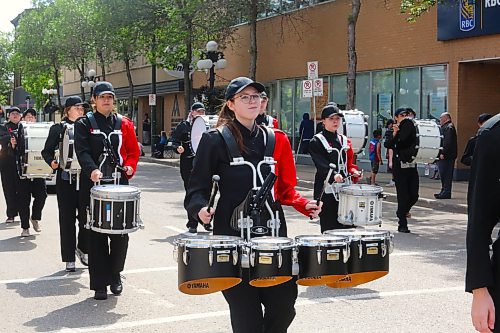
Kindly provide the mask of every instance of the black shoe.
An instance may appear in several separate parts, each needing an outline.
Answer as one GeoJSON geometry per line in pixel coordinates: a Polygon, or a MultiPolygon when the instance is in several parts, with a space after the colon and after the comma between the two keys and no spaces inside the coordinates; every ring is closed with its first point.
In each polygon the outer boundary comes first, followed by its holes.
{"type": "Polygon", "coordinates": [[[193,234],[197,234],[197,228],[194,228],[190,227],[189,229],[188,227],[188,233],[193,234]]]}
{"type": "Polygon", "coordinates": [[[451,199],[451,194],[434,194],[434,197],[437,199],[451,199]]]}
{"type": "Polygon", "coordinates": [[[118,277],[114,279],[114,282],[110,285],[110,289],[113,294],[115,295],[119,295],[122,293],[123,289],[123,287],[120,276],[118,274],[118,277]]]}
{"type": "Polygon", "coordinates": [[[106,300],[107,298],[107,290],[96,290],[95,292],[94,299],[97,300],[106,300]]]}
{"type": "Polygon", "coordinates": [[[210,232],[211,231],[213,230],[212,226],[209,222],[209,224],[203,224],[203,226],[205,230],[210,232]]]}
{"type": "Polygon", "coordinates": [[[398,232],[406,233],[410,233],[410,231],[407,226],[399,226],[398,228],[398,232]]]}

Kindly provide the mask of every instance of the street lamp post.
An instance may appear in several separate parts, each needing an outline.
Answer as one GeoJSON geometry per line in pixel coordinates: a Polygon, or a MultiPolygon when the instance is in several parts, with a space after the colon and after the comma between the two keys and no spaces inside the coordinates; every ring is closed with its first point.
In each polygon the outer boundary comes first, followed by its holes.
{"type": "Polygon", "coordinates": [[[224,58],[224,54],[218,50],[218,44],[214,41],[209,41],[206,45],[206,51],[202,53],[202,58],[197,63],[198,69],[208,71],[209,75],[208,81],[209,83],[209,89],[208,94],[209,106],[210,114],[214,114],[214,106],[211,98],[215,95],[214,87],[215,83],[215,69],[223,69],[227,66],[227,62],[224,58]]]}
{"type": "MultiPolygon", "coordinates": [[[[57,93],[57,89],[55,89],[51,88],[53,84],[53,80],[50,80],[48,81],[49,89],[45,88],[42,89],[42,94],[47,95],[47,99],[49,103],[51,100],[51,95],[56,95],[57,93]]],[[[42,117],[43,109],[42,112],[39,113],[39,117],[38,121],[42,121],[42,117]]]]}
{"type": "Polygon", "coordinates": [[[82,88],[90,87],[90,96],[92,96],[94,86],[97,79],[96,72],[94,69],[90,69],[87,73],[87,76],[84,77],[82,82],[81,83],[82,88]]]}

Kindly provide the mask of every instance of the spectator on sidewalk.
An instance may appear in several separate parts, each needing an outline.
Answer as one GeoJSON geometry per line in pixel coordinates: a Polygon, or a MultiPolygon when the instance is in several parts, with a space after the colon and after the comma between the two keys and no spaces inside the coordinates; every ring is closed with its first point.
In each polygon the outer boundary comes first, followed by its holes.
{"type": "MultiPolygon", "coordinates": [[[[472,136],[468,141],[462,157],[461,159],[461,163],[467,166],[471,166],[472,164],[472,160],[474,152],[477,139],[477,132],[476,135],[472,136]]],[[[478,118],[477,124],[479,128],[489,119],[493,116],[492,115],[487,113],[482,113],[478,118]]]]}
{"type": "Polygon", "coordinates": [[[393,157],[393,151],[388,145],[393,136],[393,129],[394,121],[393,119],[389,119],[386,124],[386,131],[384,135],[384,146],[386,149],[386,156],[385,156],[388,162],[387,168],[387,172],[391,174],[391,179],[389,183],[385,186],[391,187],[395,185],[393,171],[392,159],[393,157]]]}
{"type": "Polygon", "coordinates": [[[443,147],[440,153],[438,163],[437,161],[442,187],[440,193],[434,194],[435,199],[451,199],[452,183],[455,161],[457,157],[457,135],[455,127],[452,122],[451,115],[447,112],[443,112],[440,117],[441,132],[443,136],[443,147]]]}
{"type": "Polygon", "coordinates": [[[151,143],[151,123],[148,114],[144,114],[144,120],[142,125],[143,137],[142,136],[143,140],[142,141],[143,145],[150,145],[151,143]]]}
{"type": "Polygon", "coordinates": [[[382,133],[381,129],[377,129],[373,131],[373,137],[370,141],[369,148],[369,156],[371,163],[371,168],[370,185],[376,185],[376,176],[378,172],[379,168],[383,163],[381,156],[381,143],[380,141],[382,137],[382,133]]]}
{"type": "Polygon", "coordinates": [[[307,112],[303,114],[303,118],[300,124],[299,130],[300,138],[300,142],[299,153],[304,154],[308,154],[309,150],[308,149],[309,143],[312,138],[314,134],[314,122],[310,119],[310,115],[307,112]]]}

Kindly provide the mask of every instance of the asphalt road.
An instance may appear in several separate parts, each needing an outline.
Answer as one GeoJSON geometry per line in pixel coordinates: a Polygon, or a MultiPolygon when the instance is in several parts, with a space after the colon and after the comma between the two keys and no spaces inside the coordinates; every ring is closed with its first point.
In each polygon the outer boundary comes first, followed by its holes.
{"type": "MultiPolygon", "coordinates": [[[[131,183],[142,189],[141,212],[146,228],[130,235],[129,251],[124,274],[124,293],[118,297],[112,295],[105,301],[95,301],[90,290],[87,270],[77,262],[77,273],[66,273],[60,258],[56,197],[51,194],[47,201],[42,222],[42,232],[23,239],[19,237],[21,230],[18,223],[8,225],[0,222],[0,332],[197,332],[202,333],[231,332],[228,308],[220,293],[202,296],[188,296],[177,291],[177,265],[172,256],[174,239],[184,228],[186,218],[182,203],[184,193],[178,169],[141,161],[138,174],[131,183]]],[[[413,234],[396,233],[395,204],[388,202],[384,204],[384,229],[395,232],[395,249],[390,258],[390,273],[386,277],[354,288],[344,289],[333,289],[326,287],[299,287],[299,295],[296,305],[297,315],[288,332],[473,332],[469,313],[471,296],[464,292],[465,236],[466,216],[419,207],[413,209],[409,227],[413,234]]],[[[319,225],[292,210],[286,209],[289,236],[319,233],[319,225]]],[[[299,188],[304,195],[311,196],[311,189],[299,188]]],[[[3,199],[0,203],[0,212],[5,210],[3,199]]]]}

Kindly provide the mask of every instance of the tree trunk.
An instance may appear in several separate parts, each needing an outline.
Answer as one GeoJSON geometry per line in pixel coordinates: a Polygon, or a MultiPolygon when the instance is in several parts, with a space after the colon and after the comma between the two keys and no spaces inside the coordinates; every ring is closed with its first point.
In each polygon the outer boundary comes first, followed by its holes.
{"type": "Polygon", "coordinates": [[[189,112],[190,107],[193,100],[192,97],[192,82],[190,76],[190,68],[192,56],[192,43],[193,35],[192,37],[193,31],[192,23],[189,19],[186,26],[188,30],[188,34],[186,40],[186,57],[183,62],[184,82],[184,89],[185,115],[186,117],[189,112]]]}
{"type": "MultiPolygon", "coordinates": [[[[81,69],[80,66],[77,66],[77,69],[80,75],[80,82],[82,83],[85,77],[85,63],[84,59],[82,59],[81,65],[81,69]]],[[[83,87],[82,87],[81,83],[80,85],[80,88],[81,92],[82,100],[85,100],[85,92],[83,87]]]]}
{"type": "Polygon", "coordinates": [[[250,50],[249,48],[250,57],[249,78],[255,80],[256,76],[257,64],[257,26],[258,6],[259,0],[251,0],[249,7],[249,17],[250,39],[250,50]]]}
{"type": "Polygon", "coordinates": [[[56,87],[57,92],[57,96],[58,106],[60,111],[63,112],[62,104],[61,100],[60,91],[59,72],[59,69],[57,65],[54,65],[54,80],[56,87]]]}
{"type": "Polygon", "coordinates": [[[124,61],[126,68],[126,74],[129,86],[129,93],[128,100],[130,116],[133,121],[135,118],[135,114],[136,112],[134,102],[134,87],[132,78],[131,73],[130,59],[129,59],[128,55],[124,57],[124,61]]]}
{"type": "Polygon", "coordinates": [[[355,106],[356,84],[356,69],[357,65],[356,42],[356,25],[360,10],[361,6],[361,0],[351,0],[352,10],[351,14],[348,20],[348,60],[347,83],[347,102],[346,109],[353,109],[355,106]]]}
{"type": "Polygon", "coordinates": [[[101,76],[103,81],[106,81],[105,61],[103,55],[102,51],[98,51],[97,54],[98,54],[99,62],[101,69],[101,76]]]}

